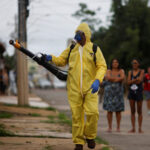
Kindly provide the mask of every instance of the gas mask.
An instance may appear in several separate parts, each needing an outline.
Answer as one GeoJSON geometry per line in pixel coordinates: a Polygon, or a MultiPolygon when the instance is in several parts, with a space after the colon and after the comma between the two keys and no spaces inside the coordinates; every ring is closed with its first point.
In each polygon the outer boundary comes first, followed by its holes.
{"type": "Polygon", "coordinates": [[[77,32],[74,38],[74,40],[77,40],[75,41],[80,42],[82,40],[81,33],[79,32],[77,32]]]}
{"type": "Polygon", "coordinates": [[[82,40],[82,36],[84,35],[81,35],[85,33],[81,31],[77,31],[73,40],[72,39],[72,44],[75,45],[78,43],[82,40]]]}

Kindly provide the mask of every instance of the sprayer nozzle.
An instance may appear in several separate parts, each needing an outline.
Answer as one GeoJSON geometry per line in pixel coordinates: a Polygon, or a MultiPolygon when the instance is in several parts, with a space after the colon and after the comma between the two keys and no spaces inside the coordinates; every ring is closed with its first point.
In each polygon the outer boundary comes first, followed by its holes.
{"type": "Polygon", "coordinates": [[[10,40],[9,43],[10,44],[14,46],[15,48],[20,49],[21,47],[21,46],[17,40],[16,41],[10,40]]]}
{"type": "Polygon", "coordinates": [[[77,41],[74,39],[72,39],[71,43],[74,45],[76,45],[77,41]]]}
{"type": "Polygon", "coordinates": [[[9,44],[13,45],[15,43],[13,42],[15,41],[11,40],[10,39],[9,44]]]}

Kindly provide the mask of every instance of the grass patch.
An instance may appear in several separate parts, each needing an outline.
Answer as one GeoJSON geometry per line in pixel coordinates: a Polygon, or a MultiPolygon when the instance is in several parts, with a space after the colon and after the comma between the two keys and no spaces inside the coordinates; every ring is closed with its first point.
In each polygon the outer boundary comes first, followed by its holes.
{"type": "Polygon", "coordinates": [[[55,123],[66,124],[70,126],[72,126],[72,120],[68,118],[65,114],[61,113],[60,112],[58,116],[48,116],[48,119],[50,120],[45,120],[40,122],[49,123],[55,123]]]}
{"type": "Polygon", "coordinates": [[[61,113],[58,115],[59,123],[66,124],[70,126],[72,126],[72,120],[68,118],[65,114],[61,113]]]}
{"type": "Polygon", "coordinates": [[[48,145],[44,147],[43,150],[52,150],[52,147],[49,145],[48,145]]]}
{"type": "Polygon", "coordinates": [[[14,134],[12,132],[5,130],[5,126],[2,124],[0,124],[0,134],[1,138],[3,136],[14,136],[14,134]]]}
{"type": "Polygon", "coordinates": [[[47,109],[45,110],[56,111],[56,109],[52,107],[48,107],[44,109],[47,109]]]}
{"type": "Polygon", "coordinates": [[[0,118],[9,118],[13,117],[13,114],[6,112],[0,112],[0,118]]]}
{"type": "Polygon", "coordinates": [[[101,144],[109,145],[109,143],[105,140],[100,137],[97,136],[95,140],[96,143],[101,144]]]}
{"type": "Polygon", "coordinates": [[[58,123],[57,117],[55,116],[48,116],[48,119],[50,120],[46,120],[43,122],[48,123],[58,123]]]}
{"type": "Polygon", "coordinates": [[[110,148],[108,147],[103,147],[102,150],[110,150],[110,148]]]}
{"type": "Polygon", "coordinates": [[[54,120],[44,120],[43,122],[43,120],[40,122],[45,123],[58,123],[58,121],[54,120]]]}
{"type": "Polygon", "coordinates": [[[63,113],[59,113],[58,118],[61,120],[65,120],[69,118],[63,113]]]}
{"type": "Polygon", "coordinates": [[[0,124],[0,128],[4,129],[5,127],[5,125],[4,124],[0,124]]]}
{"type": "Polygon", "coordinates": [[[36,117],[40,117],[41,115],[37,113],[28,113],[29,116],[36,117]]]}
{"type": "Polygon", "coordinates": [[[49,114],[48,118],[51,120],[53,120],[57,117],[53,116],[50,116],[49,114]]]}
{"type": "Polygon", "coordinates": [[[3,104],[6,106],[21,107],[25,108],[38,109],[47,110],[52,111],[56,111],[56,109],[52,107],[42,108],[37,107],[33,106],[29,106],[29,105],[22,106],[14,104],[3,104]]]}
{"type": "Polygon", "coordinates": [[[0,145],[4,145],[5,143],[1,141],[0,140],[0,145]]]}
{"type": "Polygon", "coordinates": [[[18,106],[15,104],[2,104],[5,106],[16,106],[14,107],[18,106]]]}

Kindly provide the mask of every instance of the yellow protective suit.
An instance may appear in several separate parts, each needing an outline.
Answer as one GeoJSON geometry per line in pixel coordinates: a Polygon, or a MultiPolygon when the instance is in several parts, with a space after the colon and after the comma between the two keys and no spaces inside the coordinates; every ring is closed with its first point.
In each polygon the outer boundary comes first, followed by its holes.
{"type": "MultiPolygon", "coordinates": [[[[78,43],[70,53],[69,64],[69,66],[67,82],[67,90],[69,103],[72,111],[72,130],[73,142],[76,144],[84,144],[85,142],[85,138],[89,139],[93,139],[96,137],[97,129],[97,125],[99,116],[98,107],[98,93],[92,94],[90,88],[93,82],[97,79],[101,82],[103,81],[103,78],[107,69],[105,60],[103,56],[99,47],[97,48],[96,57],[96,65],[93,59],[93,44],[90,40],[91,36],[91,34],[89,26],[85,23],[81,23],[77,29],[76,31],[81,30],[79,31],[83,31],[86,37],[86,42],[84,46],[82,48],[78,43]],[[85,124],[84,117],[84,112],[86,115],[86,122],[85,124]],[[79,49],[82,49],[82,54],[80,53],[79,49]]],[[[70,48],[68,47],[67,49],[63,51],[61,55],[58,57],[52,56],[52,62],[56,64],[58,66],[64,66],[67,64],[67,60],[70,48]]]]}

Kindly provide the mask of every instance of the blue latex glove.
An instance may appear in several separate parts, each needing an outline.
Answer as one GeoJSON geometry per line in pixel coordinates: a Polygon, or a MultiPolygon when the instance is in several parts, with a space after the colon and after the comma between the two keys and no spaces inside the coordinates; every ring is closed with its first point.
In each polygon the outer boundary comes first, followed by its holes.
{"type": "Polygon", "coordinates": [[[100,81],[96,79],[93,83],[91,87],[92,91],[93,94],[97,92],[99,88],[100,84],[100,81]]]}
{"type": "Polygon", "coordinates": [[[52,56],[50,55],[46,55],[46,61],[51,61],[52,60],[52,56]]]}

